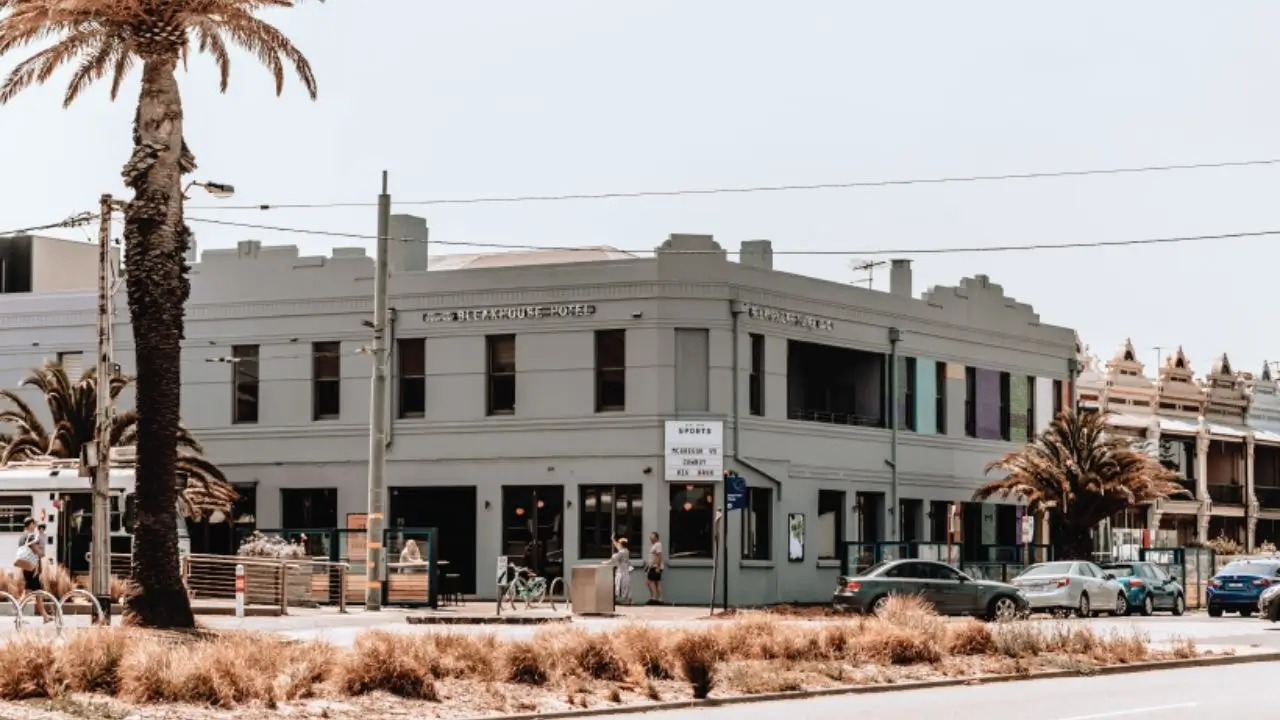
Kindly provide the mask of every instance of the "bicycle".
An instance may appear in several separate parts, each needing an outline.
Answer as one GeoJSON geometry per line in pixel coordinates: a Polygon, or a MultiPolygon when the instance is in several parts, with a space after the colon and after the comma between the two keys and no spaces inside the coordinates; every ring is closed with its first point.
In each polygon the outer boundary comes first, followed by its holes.
{"type": "Polygon", "coordinates": [[[501,603],[507,605],[514,611],[518,600],[523,602],[526,610],[542,602],[546,597],[549,589],[547,580],[528,569],[520,566],[509,565],[512,579],[505,589],[501,603]]]}

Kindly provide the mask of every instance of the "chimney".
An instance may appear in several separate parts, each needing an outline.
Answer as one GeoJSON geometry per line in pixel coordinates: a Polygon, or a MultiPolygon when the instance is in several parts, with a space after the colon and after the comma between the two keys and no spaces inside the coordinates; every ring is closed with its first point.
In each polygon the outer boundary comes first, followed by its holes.
{"type": "Polygon", "coordinates": [[[890,294],[905,297],[912,297],[912,281],[911,260],[905,259],[895,259],[891,261],[890,278],[890,294]]]}
{"type": "Polygon", "coordinates": [[[389,235],[390,239],[388,253],[390,270],[404,272],[416,272],[428,270],[428,231],[427,222],[424,218],[405,214],[396,214],[389,217],[389,235]]]}
{"type": "Polygon", "coordinates": [[[742,242],[740,250],[739,261],[741,265],[768,270],[773,270],[773,254],[770,240],[752,240],[742,242]]]}

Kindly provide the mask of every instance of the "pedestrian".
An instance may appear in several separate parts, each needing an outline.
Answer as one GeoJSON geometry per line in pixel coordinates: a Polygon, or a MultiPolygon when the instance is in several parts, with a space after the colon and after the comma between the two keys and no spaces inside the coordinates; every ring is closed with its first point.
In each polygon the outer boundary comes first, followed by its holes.
{"type": "Polygon", "coordinates": [[[662,577],[664,566],[664,554],[658,531],[654,531],[649,535],[650,545],[645,574],[646,584],[650,597],[645,605],[663,605],[662,590],[662,577]]]}
{"type": "MultiPolygon", "coordinates": [[[[23,591],[19,599],[25,598],[28,593],[43,590],[40,573],[43,560],[41,553],[43,548],[43,542],[37,530],[36,520],[29,517],[24,520],[24,529],[14,561],[14,565],[22,571],[24,582],[23,591]]],[[[36,607],[45,622],[50,622],[51,618],[45,606],[42,595],[36,595],[36,607]]]]}
{"type": "Polygon", "coordinates": [[[626,538],[617,538],[614,543],[615,553],[601,564],[614,565],[616,569],[614,581],[615,599],[620,604],[630,605],[632,602],[630,584],[630,574],[632,570],[628,545],[626,538]]]}

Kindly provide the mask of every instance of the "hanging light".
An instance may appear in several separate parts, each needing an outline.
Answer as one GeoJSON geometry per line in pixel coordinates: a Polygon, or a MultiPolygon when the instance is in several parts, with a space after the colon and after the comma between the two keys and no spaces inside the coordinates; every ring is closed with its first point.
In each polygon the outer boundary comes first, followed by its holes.
{"type": "Polygon", "coordinates": [[[691,510],[693,506],[691,502],[685,502],[683,506],[684,511],[689,511],[691,510]]]}
{"type": "Polygon", "coordinates": [[[542,500],[538,500],[536,504],[539,509],[543,508],[544,506],[544,501],[542,500]]]}
{"type": "Polygon", "coordinates": [[[522,516],[525,512],[525,510],[521,507],[517,507],[515,510],[515,514],[518,516],[522,516]]]}

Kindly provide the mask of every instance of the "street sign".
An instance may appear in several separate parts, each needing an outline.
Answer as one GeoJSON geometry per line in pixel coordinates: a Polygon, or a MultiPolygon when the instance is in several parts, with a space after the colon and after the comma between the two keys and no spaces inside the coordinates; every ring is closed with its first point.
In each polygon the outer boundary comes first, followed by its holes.
{"type": "Polygon", "coordinates": [[[746,479],[729,470],[724,476],[725,486],[725,509],[729,511],[741,509],[747,507],[747,488],[746,479]]]}
{"type": "Polygon", "coordinates": [[[1034,536],[1034,518],[1030,515],[1024,514],[1021,519],[1021,536],[1020,538],[1021,544],[1030,544],[1034,536]]]}

